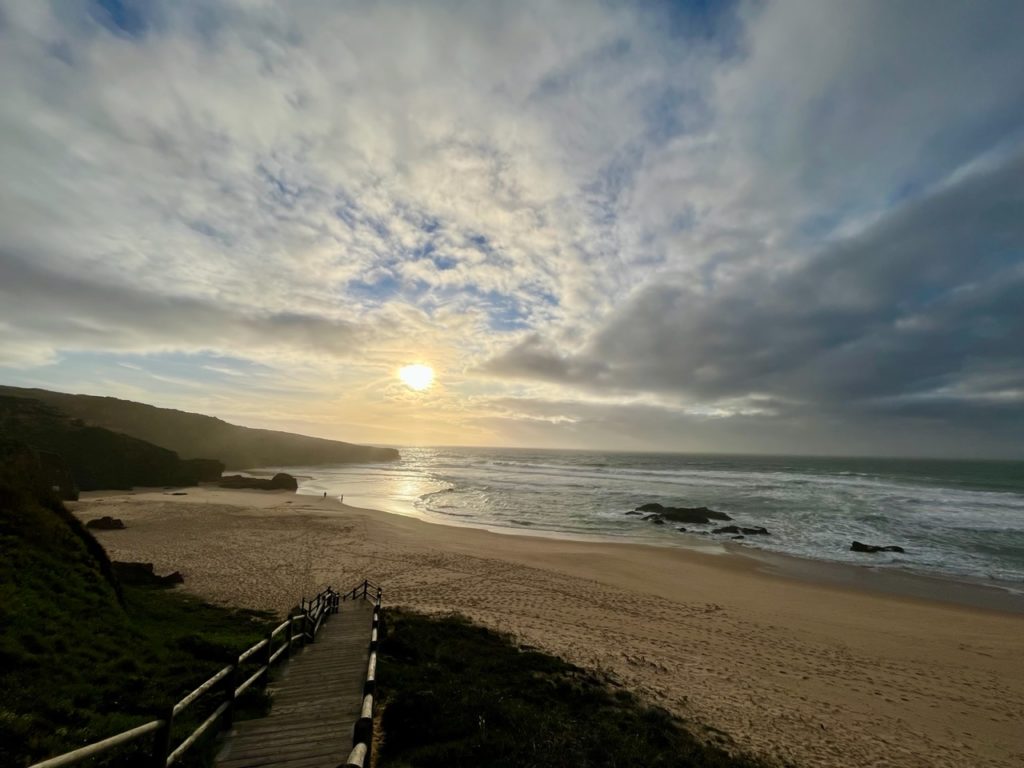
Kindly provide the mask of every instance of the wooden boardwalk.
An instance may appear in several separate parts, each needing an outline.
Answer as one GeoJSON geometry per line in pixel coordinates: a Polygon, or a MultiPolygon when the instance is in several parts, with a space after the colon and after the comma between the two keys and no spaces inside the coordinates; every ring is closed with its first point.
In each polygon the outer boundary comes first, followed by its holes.
{"type": "Polygon", "coordinates": [[[353,729],[360,713],[368,664],[370,631],[374,607],[372,601],[351,600],[341,603],[338,613],[331,616],[316,637],[316,641],[304,647],[287,662],[267,689],[271,696],[271,711],[265,718],[235,722],[216,761],[218,768],[335,768],[344,764],[353,744],[353,729]]]}

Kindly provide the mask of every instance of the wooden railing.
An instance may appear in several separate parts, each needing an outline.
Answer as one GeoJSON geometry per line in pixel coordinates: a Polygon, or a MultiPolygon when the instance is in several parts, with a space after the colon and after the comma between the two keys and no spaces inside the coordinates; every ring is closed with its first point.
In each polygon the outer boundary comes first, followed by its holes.
{"type": "Polygon", "coordinates": [[[353,729],[353,746],[345,764],[345,768],[364,768],[369,765],[372,750],[374,697],[376,684],[377,650],[380,627],[382,596],[381,586],[365,581],[343,597],[343,599],[356,599],[361,596],[365,600],[373,599],[374,605],[370,633],[368,666],[363,688],[363,700],[359,717],[353,729]]]}
{"type": "MultiPolygon", "coordinates": [[[[169,768],[220,720],[222,727],[230,727],[238,697],[261,678],[265,677],[276,663],[290,655],[293,646],[299,643],[313,642],[319,630],[330,614],[337,613],[342,596],[329,587],[310,600],[301,600],[299,613],[291,615],[260,641],[240,654],[234,663],[225,667],[163,713],[159,718],[108,738],[55,757],[33,764],[28,768],[58,768],[74,764],[152,735],[154,740],[148,765],[152,768],[169,768]],[[224,691],[224,700],[196,729],[171,750],[172,730],[175,718],[199,699],[214,691],[224,691]],[[243,666],[253,664],[255,660],[259,667],[243,681],[239,682],[243,666]]],[[[357,590],[362,589],[362,596],[367,599],[368,581],[345,595],[343,599],[355,599],[357,590]]],[[[377,607],[374,613],[375,627],[380,600],[380,591],[377,587],[377,607]]]]}

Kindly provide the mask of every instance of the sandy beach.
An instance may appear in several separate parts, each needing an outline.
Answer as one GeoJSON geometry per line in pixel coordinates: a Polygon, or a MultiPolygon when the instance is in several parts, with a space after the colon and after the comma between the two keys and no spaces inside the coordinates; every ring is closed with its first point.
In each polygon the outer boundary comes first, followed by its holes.
{"type": "Polygon", "coordinates": [[[384,585],[386,603],[431,611],[457,611],[609,677],[683,717],[709,738],[800,766],[1020,766],[1024,758],[1024,615],[1003,610],[923,599],[904,589],[860,590],[850,578],[810,567],[787,574],[762,558],[672,548],[517,536],[441,525],[296,494],[202,489],[174,497],[162,491],[87,495],[71,507],[84,519],[108,514],[125,520],[126,530],[97,532],[112,559],[152,561],[159,572],[182,571],[186,589],[219,604],[282,611],[326,584],[345,588],[367,577],[384,585]]]}

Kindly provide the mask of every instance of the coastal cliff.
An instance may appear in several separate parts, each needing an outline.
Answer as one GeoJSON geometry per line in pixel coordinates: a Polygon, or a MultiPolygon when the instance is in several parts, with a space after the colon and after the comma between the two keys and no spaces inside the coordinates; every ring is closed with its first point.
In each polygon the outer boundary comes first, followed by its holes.
{"type": "Polygon", "coordinates": [[[121,433],[175,452],[183,459],[213,458],[225,464],[229,470],[264,466],[288,466],[393,461],[399,458],[397,449],[366,446],[272,430],[250,428],[231,424],[214,417],[114,398],[62,393],[45,390],[0,386],[0,396],[30,398],[43,402],[84,423],[121,433]]]}

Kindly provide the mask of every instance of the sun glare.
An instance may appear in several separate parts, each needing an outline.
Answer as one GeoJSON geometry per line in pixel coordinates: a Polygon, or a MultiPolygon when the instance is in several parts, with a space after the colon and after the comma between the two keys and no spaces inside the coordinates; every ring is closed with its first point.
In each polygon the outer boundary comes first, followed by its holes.
{"type": "Polygon", "coordinates": [[[399,369],[398,374],[402,382],[411,389],[417,391],[425,390],[431,386],[435,377],[434,371],[430,366],[422,364],[410,364],[399,369]]]}

